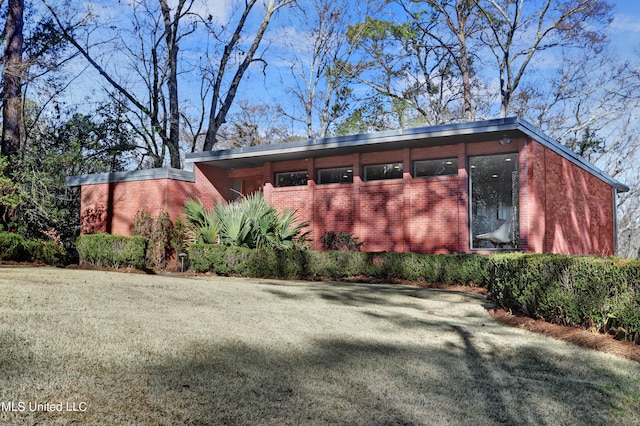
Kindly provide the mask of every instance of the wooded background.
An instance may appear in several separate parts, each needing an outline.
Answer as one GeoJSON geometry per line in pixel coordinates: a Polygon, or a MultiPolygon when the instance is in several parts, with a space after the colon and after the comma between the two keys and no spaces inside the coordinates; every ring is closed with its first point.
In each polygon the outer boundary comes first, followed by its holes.
{"type": "Polygon", "coordinates": [[[640,178],[638,170],[640,75],[636,48],[610,42],[621,15],[614,4],[603,0],[425,0],[365,1],[343,0],[135,0],[111,2],[0,0],[0,12],[6,23],[2,37],[2,154],[0,158],[0,208],[2,227],[32,237],[74,241],[79,229],[79,189],[65,187],[64,178],[70,175],[168,166],[180,168],[185,153],[292,141],[302,139],[519,115],[632,189],[619,197],[619,255],[637,258],[640,245],[640,178]]]}

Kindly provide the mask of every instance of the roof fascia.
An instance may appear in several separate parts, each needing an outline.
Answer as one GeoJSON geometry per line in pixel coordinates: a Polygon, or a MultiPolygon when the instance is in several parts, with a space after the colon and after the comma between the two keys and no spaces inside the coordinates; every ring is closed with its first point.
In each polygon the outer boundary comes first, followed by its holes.
{"type": "Polygon", "coordinates": [[[158,169],[152,169],[106,173],[98,173],[67,177],[65,181],[66,185],[72,187],[77,186],[108,183],[125,182],[141,181],[159,179],[168,179],[189,182],[195,182],[195,175],[193,171],[170,168],[160,168],[158,169]]]}

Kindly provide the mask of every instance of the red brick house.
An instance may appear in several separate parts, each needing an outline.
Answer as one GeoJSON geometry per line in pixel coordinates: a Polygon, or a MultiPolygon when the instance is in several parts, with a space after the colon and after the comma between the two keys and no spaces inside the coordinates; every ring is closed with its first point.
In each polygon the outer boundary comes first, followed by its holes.
{"type": "Polygon", "coordinates": [[[548,253],[613,255],[616,247],[616,200],[618,192],[628,191],[628,187],[604,173],[520,118],[506,118],[349,136],[310,140],[293,143],[187,154],[184,170],[160,169],[69,177],[67,183],[71,186],[81,186],[82,233],[107,232],[127,235],[132,231],[133,218],[139,210],[146,209],[154,213],[165,210],[175,218],[187,197],[200,197],[209,208],[219,200],[232,200],[244,194],[261,191],[269,202],[279,208],[297,208],[299,219],[309,222],[314,249],[321,249],[320,238],[327,231],[346,231],[359,238],[367,251],[408,251],[424,253],[466,253],[513,250],[531,253],[548,253]]]}

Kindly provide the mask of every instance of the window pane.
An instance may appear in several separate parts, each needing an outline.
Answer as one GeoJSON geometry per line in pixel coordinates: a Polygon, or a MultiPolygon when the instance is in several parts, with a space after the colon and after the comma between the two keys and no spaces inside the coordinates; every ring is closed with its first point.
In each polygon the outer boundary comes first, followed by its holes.
{"type": "Polygon", "coordinates": [[[242,191],[242,181],[239,179],[233,179],[232,178],[230,187],[231,193],[231,200],[235,200],[238,199],[243,196],[242,191]]]}
{"type": "Polygon", "coordinates": [[[276,173],[275,178],[275,184],[277,187],[296,186],[307,185],[308,175],[308,171],[295,171],[297,172],[292,172],[276,173]]]}
{"type": "Polygon", "coordinates": [[[403,177],[403,163],[388,163],[390,164],[370,165],[364,167],[364,180],[367,181],[372,180],[395,179],[403,177]]]}
{"type": "Polygon", "coordinates": [[[414,161],[414,177],[428,177],[448,175],[457,175],[458,171],[458,162],[457,158],[451,158],[447,159],[414,161]]]}
{"type": "Polygon", "coordinates": [[[471,194],[471,221],[472,249],[491,248],[514,249],[518,247],[518,220],[519,200],[518,167],[518,154],[513,154],[473,157],[469,158],[471,194]]]}
{"type": "Polygon", "coordinates": [[[353,183],[353,166],[348,167],[338,168],[322,169],[318,171],[318,184],[343,183],[353,183]]]}

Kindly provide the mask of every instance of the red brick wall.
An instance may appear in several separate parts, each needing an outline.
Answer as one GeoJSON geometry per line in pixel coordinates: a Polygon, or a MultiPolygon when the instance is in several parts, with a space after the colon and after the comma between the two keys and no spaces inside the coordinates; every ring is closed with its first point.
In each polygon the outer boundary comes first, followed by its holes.
{"type": "Polygon", "coordinates": [[[568,254],[591,254],[614,255],[613,195],[611,186],[553,152],[547,150],[545,157],[546,177],[546,203],[545,252],[568,254]]]}
{"type": "Polygon", "coordinates": [[[106,232],[119,235],[130,235],[133,229],[135,215],[142,210],[146,210],[155,216],[165,209],[172,218],[178,215],[186,198],[196,194],[193,183],[167,179],[155,179],[142,181],[109,183],[89,185],[83,185],[81,191],[81,233],[106,232]]]}
{"type": "Polygon", "coordinates": [[[296,209],[300,220],[308,221],[314,249],[321,249],[320,238],[328,231],[351,233],[365,243],[363,249],[370,251],[408,251],[428,253],[469,252],[468,183],[466,164],[468,156],[498,153],[519,152],[520,185],[520,249],[526,252],[582,253],[613,254],[614,235],[612,190],[610,186],[537,142],[523,138],[501,146],[497,142],[467,143],[436,147],[272,163],[257,168],[233,170],[224,170],[202,164],[195,166],[196,184],[166,179],[82,186],[83,232],[107,231],[116,234],[130,234],[133,218],[139,210],[146,209],[155,214],[164,209],[175,218],[188,195],[200,197],[208,208],[213,208],[219,199],[230,199],[230,179],[249,178],[263,180],[265,198],[279,210],[296,209]],[[411,171],[414,160],[458,157],[458,176],[444,176],[428,178],[412,178],[411,171]],[[404,175],[402,179],[363,182],[360,176],[363,165],[403,161],[404,175]],[[353,184],[316,185],[315,180],[318,168],[353,166],[354,175],[353,184]],[[309,174],[308,186],[276,188],[272,184],[275,172],[307,170],[309,174]]]}

